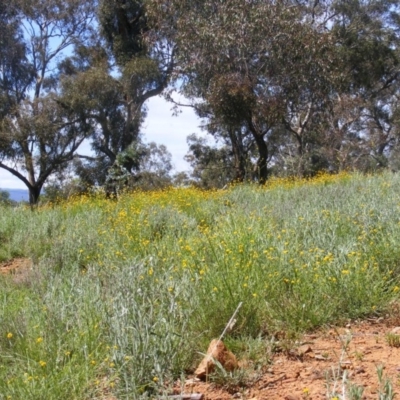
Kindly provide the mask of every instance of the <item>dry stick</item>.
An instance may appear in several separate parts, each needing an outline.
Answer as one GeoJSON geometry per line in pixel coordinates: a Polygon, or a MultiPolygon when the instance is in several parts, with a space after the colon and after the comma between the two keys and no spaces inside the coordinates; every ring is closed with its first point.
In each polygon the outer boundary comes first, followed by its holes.
{"type": "MultiPolygon", "coordinates": [[[[244,302],[240,302],[234,313],[228,322],[218,340],[217,343],[222,340],[222,339],[228,330],[232,329],[234,323],[234,319],[237,314],[243,303],[244,302]]],[[[211,353],[214,351],[217,345],[216,345],[211,353]]]]}

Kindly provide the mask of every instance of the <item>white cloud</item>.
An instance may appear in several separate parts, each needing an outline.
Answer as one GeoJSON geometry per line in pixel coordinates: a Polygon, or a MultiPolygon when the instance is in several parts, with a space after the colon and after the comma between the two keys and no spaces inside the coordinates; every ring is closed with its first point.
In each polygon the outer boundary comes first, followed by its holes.
{"type": "MultiPolygon", "coordinates": [[[[188,107],[180,107],[180,112],[177,116],[173,116],[172,105],[163,98],[159,96],[148,100],[147,104],[148,110],[148,114],[143,126],[142,131],[144,134],[144,139],[147,143],[153,141],[159,144],[164,144],[172,155],[175,168],[178,171],[189,170],[189,165],[182,159],[188,150],[186,140],[187,136],[193,133],[204,135],[200,128],[201,120],[197,117],[192,109],[188,107]]],[[[7,171],[0,169],[0,188],[19,189],[26,189],[26,186],[19,180],[7,171]]],[[[90,147],[89,143],[84,143],[79,150],[79,154],[90,154],[90,147]]],[[[173,96],[180,102],[185,103],[184,99],[173,96]]]]}
{"type": "Polygon", "coordinates": [[[15,189],[27,189],[27,188],[23,182],[7,171],[3,169],[0,169],[0,188],[15,189]]]}

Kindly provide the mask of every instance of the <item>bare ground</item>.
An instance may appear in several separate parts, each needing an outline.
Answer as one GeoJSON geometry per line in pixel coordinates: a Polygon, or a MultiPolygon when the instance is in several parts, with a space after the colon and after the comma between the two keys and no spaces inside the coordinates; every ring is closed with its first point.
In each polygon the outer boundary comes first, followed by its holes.
{"type": "Polygon", "coordinates": [[[341,395],[343,383],[342,379],[344,372],[349,382],[364,387],[363,399],[378,399],[378,392],[382,389],[378,379],[377,368],[382,366],[384,378],[390,379],[395,393],[399,396],[400,392],[400,348],[389,345],[387,337],[388,332],[399,336],[398,320],[391,317],[363,321],[353,325],[349,324],[345,327],[334,327],[311,334],[304,335],[297,347],[288,352],[273,355],[271,364],[262,376],[248,388],[244,388],[232,394],[232,388],[226,388],[210,383],[188,380],[184,388],[184,393],[199,393],[204,394],[204,399],[213,400],[226,400],[234,398],[258,400],[265,399],[272,400],[329,399],[336,398],[333,394],[335,387],[337,394],[341,395]]]}
{"type": "Polygon", "coordinates": [[[33,268],[33,264],[31,260],[27,258],[16,258],[9,261],[4,262],[0,262],[0,275],[10,276],[15,283],[27,283],[32,275],[33,268]]]}

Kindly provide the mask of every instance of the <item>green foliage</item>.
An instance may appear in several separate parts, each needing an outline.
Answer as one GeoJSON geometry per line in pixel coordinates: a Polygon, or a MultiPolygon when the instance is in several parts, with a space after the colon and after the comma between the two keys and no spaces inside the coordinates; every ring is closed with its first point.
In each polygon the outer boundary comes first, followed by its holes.
{"type": "Polygon", "coordinates": [[[189,148],[189,153],[185,156],[185,160],[189,162],[192,168],[192,171],[191,175],[195,184],[204,189],[221,188],[233,181],[234,177],[234,170],[232,156],[230,149],[225,146],[218,148],[210,146],[205,138],[199,137],[194,134],[187,137],[187,141],[189,148]]]}
{"type": "Polygon", "coordinates": [[[2,73],[0,84],[0,103],[2,107],[0,114],[0,167],[9,171],[26,185],[29,191],[31,205],[37,204],[42,188],[49,176],[63,169],[72,159],[75,152],[91,129],[81,111],[71,110],[62,100],[59,82],[55,77],[59,71],[55,65],[55,59],[61,60],[65,57],[64,50],[85,43],[91,31],[90,22],[93,16],[93,5],[88,2],[80,2],[75,0],[49,1],[36,2],[16,1],[1,6],[0,13],[1,25],[7,33],[0,42],[0,61],[2,73]]]}
{"type": "Polygon", "coordinates": [[[10,203],[10,193],[7,191],[1,190],[0,188],[0,203],[1,203],[5,204],[10,203]]]}
{"type": "Polygon", "coordinates": [[[380,386],[380,387],[378,391],[378,399],[381,400],[392,400],[395,398],[396,394],[394,393],[394,389],[391,381],[385,376],[384,375],[383,371],[384,367],[382,366],[377,366],[377,373],[380,386]]]}
{"type": "Polygon", "coordinates": [[[400,335],[391,332],[386,335],[386,340],[389,346],[397,348],[400,347],[400,335]]]}
{"type": "MultiPolygon", "coordinates": [[[[243,160],[247,157],[246,146],[240,146],[236,137],[225,134],[227,130],[245,131],[256,150],[252,155],[253,173],[263,184],[272,172],[277,175],[309,176],[322,171],[359,170],[365,172],[373,172],[387,167],[389,154],[398,151],[398,140],[399,44],[398,30],[400,10],[396,0],[363,1],[269,2],[232,0],[228,1],[206,0],[201,2],[146,0],[149,22],[155,22],[160,34],[178,43],[177,61],[184,76],[181,92],[189,98],[198,115],[207,120],[206,129],[218,139],[229,143],[229,149],[236,155],[235,168],[243,171],[234,178],[242,182],[244,174],[243,160]]],[[[215,166],[213,160],[199,171],[204,174],[215,166]]],[[[224,165],[232,170],[231,158],[224,165]]]]}
{"type": "Polygon", "coordinates": [[[144,2],[140,0],[132,0],[122,3],[115,0],[110,1],[101,1],[99,7],[99,19],[102,32],[113,52],[116,59],[120,64],[124,64],[136,56],[140,56],[145,54],[147,49],[143,41],[143,34],[147,33],[149,29],[145,12],[144,2]]]}

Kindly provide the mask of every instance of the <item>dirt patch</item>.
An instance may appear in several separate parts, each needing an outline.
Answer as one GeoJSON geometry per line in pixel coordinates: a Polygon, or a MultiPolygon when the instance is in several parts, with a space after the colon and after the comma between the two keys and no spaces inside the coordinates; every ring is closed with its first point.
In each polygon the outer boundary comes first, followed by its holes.
{"type": "Polygon", "coordinates": [[[333,393],[335,384],[337,397],[341,399],[342,387],[343,383],[342,379],[344,372],[352,384],[359,385],[364,387],[363,399],[378,399],[378,394],[380,387],[377,371],[378,367],[383,366],[383,376],[390,379],[395,393],[399,396],[400,392],[400,348],[389,346],[386,335],[395,327],[379,318],[373,321],[367,321],[344,328],[332,328],[310,335],[305,335],[297,347],[287,354],[278,353],[273,356],[272,363],[261,377],[249,387],[240,390],[235,393],[210,383],[187,381],[183,393],[203,393],[205,400],[251,399],[256,400],[266,399],[271,400],[297,400],[304,399],[323,400],[335,398],[333,393]]]}
{"type": "Polygon", "coordinates": [[[0,262],[0,274],[10,276],[15,283],[23,283],[28,282],[32,274],[33,268],[33,264],[31,259],[25,258],[17,258],[4,262],[0,262]]]}

